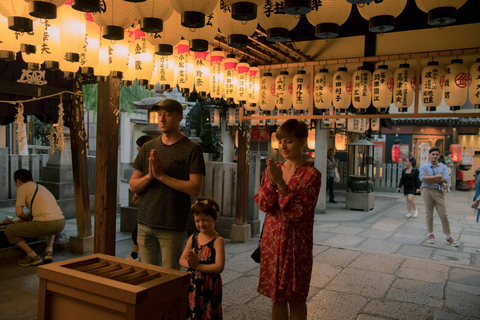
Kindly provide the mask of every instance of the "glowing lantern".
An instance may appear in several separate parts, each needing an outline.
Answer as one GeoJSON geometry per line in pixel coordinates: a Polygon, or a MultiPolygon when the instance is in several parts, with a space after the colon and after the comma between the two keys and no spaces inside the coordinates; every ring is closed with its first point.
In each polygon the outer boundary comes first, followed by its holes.
{"type": "Polygon", "coordinates": [[[61,59],[59,63],[59,69],[63,71],[64,73],[64,78],[69,79],[75,78],[74,77],[76,72],[79,71],[80,66],[80,62],[70,61],[65,60],[61,59]]]}
{"type": "Polygon", "coordinates": [[[236,59],[234,54],[228,54],[224,64],[224,95],[228,102],[232,103],[234,98],[236,98],[237,90],[237,70],[238,60],[236,59]]]}
{"type": "Polygon", "coordinates": [[[223,69],[223,63],[225,58],[225,54],[223,52],[220,48],[214,48],[211,54],[210,59],[210,64],[211,62],[210,69],[211,73],[210,74],[210,95],[212,99],[221,99],[223,95],[224,78],[223,69]]]}
{"type": "Polygon", "coordinates": [[[240,104],[245,104],[248,98],[248,86],[249,72],[250,66],[245,59],[241,59],[238,65],[237,66],[237,100],[238,98],[240,104]]]}
{"type": "Polygon", "coordinates": [[[15,39],[16,32],[13,31],[7,28],[7,19],[1,15],[0,17],[0,59],[11,60],[15,59],[15,54],[20,50],[19,43],[15,39]]]}
{"type": "Polygon", "coordinates": [[[109,53],[109,67],[113,77],[119,78],[123,78],[123,73],[127,70],[128,66],[129,52],[129,43],[127,38],[123,40],[118,40],[113,43],[108,43],[109,53]]]}
{"type": "Polygon", "coordinates": [[[353,73],[352,79],[353,86],[352,97],[352,101],[353,107],[357,109],[360,113],[364,113],[369,106],[370,106],[371,100],[372,72],[361,66],[358,70],[353,73]]]}
{"type": "Polygon", "coordinates": [[[14,31],[23,32],[31,32],[33,29],[33,20],[37,20],[29,15],[28,3],[24,1],[0,1],[0,14],[5,17],[8,21],[8,28],[14,31]]]}
{"type": "Polygon", "coordinates": [[[211,108],[210,111],[210,121],[212,126],[214,127],[218,127],[220,123],[220,113],[219,109],[213,108],[211,108]]]}
{"type": "Polygon", "coordinates": [[[138,80],[140,85],[147,86],[152,75],[153,69],[153,64],[154,48],[147,40],[144,32],[140,30],[138,26],[135,29],[135,76],[138,80]]]}
{"type": "Polygon", "coordinates": [[[193,64],[194,58],[189,49],[189,44],[187,40],[181,40],[174,49],[175,59],[175,64],[178,71],[177,81],[181,92],[187,97],[193,90],[194,81],[194,69],[193,64]]]}
{"type": "Polygon", "coordinates": [[[223,2],[224,6],[228,6],[231,8],[231,12],[230,17],[235,20],[242,21],[250,21],[256,19],[257,15],[257,6],[264,4],[265,0],[220,0],[219,3],[223,2]]]}
{"type": "MultiPolygon", "coordinates": [[[[323,119],[324,126],[328,128],[331,127],[334,122],[334,120],[332,119],[323,119]]],[[[331,115],[335,114],[334,108],[333,105],[326,110],[325,109],[324,115],[331,115]]]]}
{"type": "Polygon", "coordinates": [[[339,33],[339,26],[345,23],[351,13],[352,5],[346,1],[340,0],[322,0],[322,2],[312,3],[312,11],[306,15],[308,20],[315,28],[315,37],[322,38],[328,39],[338,37],[339,33]]]}
{"type": "Polygon", "coordinates": [[[278,149],[279,145],[278,143],[278,139],[276,137],[276,132],[272,132],[274,133],[271,133],[271,147],[274,149],[278,149]]]}
{"type": "Polygon", "coordinates": [[[194,29],[185,27],[180,27],[180,32],[184,38],[189,41],[191,51],[200,52],[208,51],[208,46],[209,42],[213,41],[218,32],[218,20],[214,12],[210,12],[206,17],[205,26],[201,28],[194,29]]]}
{"type": "Polygon", "coordinates": [[[161,0],[147,0],[143,2],[138,1],[134,5],[136,17],[140,22],[140,28],[143,32],[154,33],[158,33],[163,31],[163,22],[169,19],[173,12],[173,8],[171,6],[167,1],[161,0]]]}
{"type": "Polygon", "coordinates": [[[339,150],[341,151],[346,150],[346,136],[343,134],[336,134],[335,137],[335,149],[339,150]]]}
{"type": "Polygon", "coordinates": [[[396,145],[392,145],[391,156],[392,156],[392,160],[394,163],[398,163],[400,159],[400,145],[398,144],[394,144],[396,145]]]}
{"type": "Polygon", "coordinates": [[[194,0],[170,0],[171,4],[174,9],[182,15],[181,25],[188,28],[201,28],[205,26],[205,18],[209,13],[213,11],[216,5],[218,0],[200,0],[202,1],[194,0]]]}
{"type": "Polygon", "coordinates": [[[303,114],[304,111],[308,109],[309,105],[310,87],[310,78],[304,70],[299,70],[292,80],[293,86],[293,96],[292,100],[293,108],[299,112],[299,114],[303,114]]]}
{"type": "Polygon", "coordinates": [[[309,129],[308,131],[307,146],[309,149],[314,150],[315,150],[315,129],[309,129]]]}
{"type": "Polygon", "coordinates": [[[209,91],[210,85],[210,54],[207,50],[207,52],[195,52],[194,57],[195,61],[194,62],[194,81],[195,89],[202,98],[206,98],[209,91]]]}
{"type": "MultiPolygon", "coordinates": [[[[258,25],[258,21],[255,17],[253,20],[242,19],[238,20],[232,19],[232,13],[231,6],[227,5],[224,0],[220,0],[215,10],[218,21],[220,32],[227,36],[229,46],[237,48],[240,47],[246,47],[248,44],[248,37],[252,35],[255,31],[258,25]]],[[[240,2],[246,4],[251,4],[251,2],[240,2]]],[[[257,6],[253,5],[256,13],[257,6]]]]}
{"type": "Polygon", "coordinates": [[[105,81],[106,77],[108,77],[110,73],[109,62],[109,43],[110,41],[105,40],[101,40],[99,48],[99,56],[98,63],[95,69],[95,77],[96,75],[98,81],[105,81]]]}
{"type": "Polygon", "coordinates": [[[136,79],[135,70],[135,45],[136,47],[135,40],[135,32],[133,28],[130,28],[126,33],[130,34],[125,37],[128,37],[129,45],[128,65],[126,70],[123,74],[122,80],[124,85],[127,86],[132,86],[135,79],[136,79]]]}
{"type": "Polygon", "coordinates": [[[157,66],[158,62],[158,57],[156,57],[154,56],[152,64],[153,66],[152,75],[149,81],[148,89],[150,90],[154,90],[156,85],[158,82],[158,70],[157,66]]]}
{"type": "Polygon", "coordinates": [[[406,112],[410,106],[412,106],[413,102],[415,87],[415,72],[411,69],[409,64],[405,63],[406,64],[400,64],[400,68],[395,71],[393,76],[394,80],[394,85],[393,100],[394,104],[400,112],[406,112]]]}
{"type": "Polygon", "coordinates": [[[351,103],[352,97],[351,99],[352,89],[352,74],[348,73],[348,69],[344,67],[340,67],[337,72],[334,73],[333,78],[333,104],[334,108],[340,112],[344,113],[351,103]]]}
{"type": "Polygon", "coordinates": [[[34,46],[35,50],[31,50],[31,52],[22,52],[22,56],[23,60],[27,63],[27,68],[30,70],[40,70],[40,65],[44,62],[40,54],[39,53],[41,49],[40,46],[34,46]]]}
{"type": "Polygon", "coordinates": [[[428,24],[432,26],[443,26],[451,24],[455,22],[457,14],[456,12],[459,8],[465,4],[467,0],[415,0],[418,8],[428,14],[428,24]]]}
{"type": "Polygon", "coordinates": [[[100,11],[100,1],[96,0],[72,0],[72,8],[79,11],[88,12],[96,12],[100,11]]]}
{"type": "Polygon", "coordinates": [[[31,0],[26,0],[29,4],[29,14],[34,17],[38,18],[47,19],[57,19],[57,8],[62,6],[67,0],[43,0],[39,1],[31,0]]]}
{"type": "Polygon", "coordinates": [[[97,66],[99,57],[100,37],[100,27],[95,23],[93,21],[91,14],[87,14],[86,25],[86,32],[83,47],[83,51],[80,55],[80,59],[81,73],[94,75],[94,68],[97,66]]]}
{"type": "Polygon", "coordinates": [[[378,132],[380,129],[380,119],[376,118],[371,118],[369,124],[368,122],[368,126],[367,131],[370,127],[372,131],[378,132]]]}
{"type": "Polygon", "coordinates": [[[394,29],[394,21],[397,16],[403,11],[407,3],[407,0],[398,0],[394,1],[384,1],[380,2],[369,5],[357,6],[359,12],[363,18],[369,21],[369,31],[377,33],[384,33],[390,31],[394,29]]]}
{"type": "MultiPolygon", "coordinates": [[[[346,127],[346,119],[344,118],[337,118],[333,121],[335,122],[335,127],[338,129],[345,129],[346,127]]],[[[340,115],[345,115],[345,113],[340,113],[340,115]]],[[[351,120],[350,118],[349,120],[351,120]]]]}
{"type": "Polygon", "coordinates": [[[436,111],[436,107],[442,102],[443,96],[443,90],[444,72],[443,68],[439,67],[439,63],[436,61],[429,61],[427,66],[422,70],[421,77],[422,82],[421,85],[421,101],[428,111],[436,111]]]}
{"type": "Polygon", "coordinates": [[[469,98],[471,103],[475,105],[475,108],[479,109],[480,107],[480,58],[477,58],[475,63],[470,67],[469,76],[469,98]]]}
{"type": "Polygon", "coordinates": [[[260,109],[268,115],[275,107],[275,100],[276,92],[275,83],[275,79],[270,72],[266,72],[260,79],[260,101],[259,99],[260,109]]]}
{"type": "Polygon", "coordinates": [[[284,10],[283,3],[284,2],[274,3],[271,1],[266,1],[263,5],[259,6],[260,12],[258,15],[258,21],[261,27],[267,30],[267,37],[268,41],[275,42],[284,42],[288,40],[288,31],[292,30],[298,23],[300,19],[298,19],[293,15],[287,15],[284,10]]]}
{"type": "MultiPolygon", "coordinates": [[[[42,29],[42,25],[41,20],[37,20],[33,22],[33,32],[22,32],[24,33],[16,32],[15,35],[15,42],[17,42],[19,46],[19,51],[28,54],[37,53],[36,47],[41,44],[43,34],[42,29]]],[[[5,21],[4,30],[1,34],[4,34],[11,31],[7,26],[5,21]]],[[[44,61],[39,61],[40,65],[44,61]]]]}
{"type": "Polygon", "coordinates": [[[63,59],[61,54],[60,31],[58,20],[45,20],[43,23],[43,37],[41,45],[40,55],[45,62],[45,67],[52,69],[58,69],[59,65],[59,61],[63,59]]]}
{"type": "Polygon", "coordinates": [[[450,111],[455,111],[460,110],[460,108],[466,101],[468,90],[468,67],[464,65],[462,59],[453,59],[451,64],[446,67],[445,74],[444,91],[445,103],[450,106],[450,111]]]}
{"type": "Polygon", "coordinates": [[[460,144],[451,144],[450,146],[450,150],[452,159],[455,163],[462,161],[462,148],[460,144]]]}
{"type": "Polygon", "coordinates": [[[392,102],[393,90],[394,82],[393,77],[393,73],[388,70],[388,65],[379,65],[377,70],[375,70],[372,76],[373,80],[372,85],[373,89],[372,96],[372,103],[375,108],[380,112],[385,112],[392,102]]]}
{"type": "Polygon", "coordinates": [[[250,104],[254,104],[255,105],[259,104],[260,96],[260,69],[256,66],[252,66],[249,70],[248,86],[247,90],[248,94],[248,98],[247,100],[250,104]]]}
{"type": "Polygon", "coordinates": [[[328,73],[328,69],[320,69],[319,72],[315,75],[314,82],[314,103],[316,108],[322,111],[329,109],[332,104],[333,80],[332,75],[328,73]]]}
{"type": "Polygon", "coordinates": [[[180,14],[174,11],[168,20],[163,22],[163,31],[156,33],[146,33],[147,39],[151,44],[155,46],[155,53],[158,55],[173,55],[173,46],[177,44],[181,39],[181,35],[178,31],[178,27],[180,24],[181,18],[180,14]]]}
{"type": "Polygon", "coordinates": [[[80,62],[79,54],[85,42],[86,26],[86,21],[84,15],[84,13],[73,9],[70,5],[65,5],[59,8],[59,16],[58,21],[61,32],[60,34],[61,48],[62,54],[65,58],[65,60],[73,62],[80,62]]]}
{"type": "Polygon", "coordinates": [[[157,67],[158,71],[158,81],[162,86],[165,91],[171,91],[176,86],[177,82],[177,68],[175,64],[174,57],[166,55],[158,56],[158,62],[157,67]]]}
{"type": "Polygon", "coordinates": [[[227,126],[231,126],[229,127],[236,125],[236,119],[235,112],[236,112],[235,108],[228,108],[226,111],[226,118],[227,126]]]}
{"type": "Polygon", "coordinates": [[[102,37],[111,40],[120,40],[124,39],[124,30],[129,28],[133,23],[136,17],[131,13],[135,13],[135,9],[133,4],[122,0],[102,0],[103,6],[102,4],[100,12],[92,13],[93,19],[102,29],[102,37]]]}
{"type": "Polygon", "coordinates": [[[280,74],[276,77],[275,82],[275,105],[280,112],[281,113],[285,113],[291,108],[292,102],[292,95],[293,87],[292,78],[287,71],[280,71],[280,74]]]}
{"type": "MultiPolygon", "coordinates": [[[[257,107],[252,107],[246,110],[252,115],[257,116],[259,115],[259,111],[257,107]]],[[[259,119],[251,119],[250,122],[252,127],[259,125],[260,121],[259,119]]],[[[246,108],[246,105],[245,106],[246,108]]]]}

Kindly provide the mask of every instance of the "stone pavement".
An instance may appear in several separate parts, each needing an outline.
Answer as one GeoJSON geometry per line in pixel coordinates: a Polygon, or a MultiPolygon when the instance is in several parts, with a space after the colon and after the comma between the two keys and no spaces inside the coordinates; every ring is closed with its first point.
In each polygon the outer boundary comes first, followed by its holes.
{"type": "MultiPolygon", "coordinates": [[[[474,193],[458,191],[446,194],[452,234],[461,245],[457,248],[446,245],[443,237],[439,217],[435,218],[436,243],[432,245],[426,242],[425,213],[421,197],[417,197],[419,218],[405,218],[405,199],[397,194],[376,194],[375,208],[369,212],[345,210],[345,198],[340,191],[337,195],[338,204],[327,204],[327,212],[315,214],[314,253],[314,265],[308,301],[308,319],[352,319],[363,320],[396,319],[431,319],[435,320],[458,319],[480,319],[480,253],[474,250],[480,247],[480,223],[476,223],[473,211],[469,206],[474,193]]],[[[224,320],[270,319],[271,301],[255,292],[258,282],[259,266],[249,258],[258,241],[257,237],[246,243],[232,243],[226,241],[226,266],[223,275],[224,320]]],[[[35,319],[38,295],[38,284],[35,267],[20,267],[13,263],[0,266],[0,293],[1,319],[35,319]]],[[[125,257],[131,250],[130,234],[117,232],[116,256],[125,257]]],[[[68,259],[76,256],[68,252],[60,252],[53,255],[56,261],[68,259]]],[[[68,236],[76,234],[75,220],[69,220],[65,232],[68,236]]],[[[126,190],[126,185],[121,185],[121,197],[126,190]]],[[[0,219],[7,212],[0,209],[0,219]]]]}

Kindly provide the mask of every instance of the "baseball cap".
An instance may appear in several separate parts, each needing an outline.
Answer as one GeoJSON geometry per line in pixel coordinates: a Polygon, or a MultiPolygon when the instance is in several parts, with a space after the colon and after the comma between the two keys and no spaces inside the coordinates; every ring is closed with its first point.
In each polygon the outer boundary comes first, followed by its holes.
{"type": "Polygon", "coordinates": [[[181,114],[183,114],[183,107],[180,102],[174,99],[165,99],[154,105],[152,107],[152,111],[157,111],[163,109],[168,112],[176,111],[181,114]]]}

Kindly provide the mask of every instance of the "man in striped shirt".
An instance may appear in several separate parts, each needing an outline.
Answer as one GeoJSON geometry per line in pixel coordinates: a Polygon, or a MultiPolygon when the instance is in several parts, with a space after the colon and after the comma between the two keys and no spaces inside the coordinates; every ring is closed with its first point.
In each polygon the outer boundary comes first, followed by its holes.
{"type": "Polygon", "coordinates": [[[190,212],[190,196],[198,196],[201,190],[205,167],[201,146],[183,135],[180,130],[180,123],[183,118],[183,107],[176,99],[165,99],[152,107],[152,111],[158,111],[158,124],[161,132],[161,136],[145,143],[139,152],[132,166],[135,170],[129,182],[130,190],[134,193],[141,193],[137,211],[138,233],[137,239],[140,249],[142,262],[159,265],[174,269],[180,269],[179,260],[185,243],[187,225],[190,212]]]}

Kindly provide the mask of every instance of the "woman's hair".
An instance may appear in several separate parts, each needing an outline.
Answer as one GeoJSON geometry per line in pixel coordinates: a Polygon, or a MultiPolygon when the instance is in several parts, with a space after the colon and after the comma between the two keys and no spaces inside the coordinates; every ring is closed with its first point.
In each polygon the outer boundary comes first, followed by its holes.
{"type": "Polygon", "coordinates": [[[136,144],[141,148],[145,142],[146,142],[152,139],[152,137],[148,135],[144,135],[140,137],[136,140],[136,144]]]}
{"type": "Polygon", "coordinates": [[[410,157],[409,160],[409,161],[412,165],[413,168],[417,167],[416,166],[416,159],[414,157],[410,157]]]}
{"type": "Polygon", "coordinates": [[[276,138],[280,140],[286,138],[293,136],[300,140],[308,138],[308,129],[306,124],[304,121],[295,119],[289,119],[284,122],[276,131],[276,138]]]}
{"type": "Polygon", "coordinates": [[[24,183],[29,181],[33,181],[32,173],[28,170],[24,169],[20,169],[14,172],[14,174],[13,178],[15,182],[17,179],[24,183]]]}
{"type": "Polygon", "coordinates": [[[440,154],[439,159],[438,157],[438,162],[441,163],[445,164],[445,158],[443,154],[440,154]]]}
{"type": "Polygon", "coordinates": [[[192,204],[191,209],[192,214],[195,215],[204,214],[208,216],[212,216],[214,220],[217,220],[219,213],[219,205],[212,198],[208,197],[200,197],[192,204]]]}

